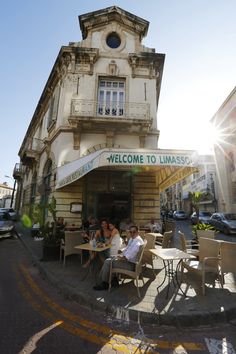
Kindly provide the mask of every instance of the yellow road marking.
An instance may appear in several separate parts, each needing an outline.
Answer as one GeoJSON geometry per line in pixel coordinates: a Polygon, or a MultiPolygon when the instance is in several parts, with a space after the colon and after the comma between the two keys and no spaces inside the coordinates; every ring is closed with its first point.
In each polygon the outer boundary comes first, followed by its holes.
{"type": "MultiPolygon", "coordinates": [[[[72,314],[72,313],[51,300],[35,283],[25,267],[20,263],[20,268],[27,282],[30,286],[33,291],[38,295],[39,295],[40,299],[44,300],[49,307],[55,310],[71,321],[79,324],[86,328],[92,329],[98,332],[111,337],[119,341],[127,340],[131,341],[132,337],[127,336],[126,334],[118,331],[115,334],[110,328],[103,325],[96,324],[93,322],[86,320],[80,316],[72,314]]],[[[162,341],[157,339],[153,339],[145,337],[144,341],[141,343],[151,344],[163,349],[173,349],[179,346],[183,346],[187,350],[193,350],[197,351],[206,349],[204,345],[200,343],[188,342],[178,342],[162,341]]]]}
{"type": "MultiPolygon", "coordinates": [[[[58,319],[54,314],[45,309],[33,299],[32,295],[28,291],[24,285],[18,281],[18,286],[23,297],[29,302],[31,306],[45,318],[51,320],[55,323],[59,324],[61,328],[74,335],[78,335],[81,338],[88,341],[98,345],[105,345],[114,348],[118,351],[122,353],[128,353],[128,354],[137,352],[137,346],[132,345],[128,345],[128,349],[124,344],[118,344],[116,340],[108,338],[99,337],[95,335],[89,333],[85,330],[81,329],[63,321],[58,319]]],[[[139,351],[139,353],[148,353],[147,351],[143,350],[139,351]]]]}

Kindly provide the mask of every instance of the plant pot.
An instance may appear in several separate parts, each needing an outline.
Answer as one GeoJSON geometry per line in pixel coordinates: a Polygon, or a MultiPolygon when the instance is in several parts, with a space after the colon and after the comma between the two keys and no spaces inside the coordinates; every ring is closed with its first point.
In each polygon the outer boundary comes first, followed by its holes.
{"type": "Polygon", "coordinates": [[[43,258],[40,260],[45,261],[52,261],[59,260],[60,254],[60,246],[56,245],[45,245],[44,243],[43,248],[43,258]]]}

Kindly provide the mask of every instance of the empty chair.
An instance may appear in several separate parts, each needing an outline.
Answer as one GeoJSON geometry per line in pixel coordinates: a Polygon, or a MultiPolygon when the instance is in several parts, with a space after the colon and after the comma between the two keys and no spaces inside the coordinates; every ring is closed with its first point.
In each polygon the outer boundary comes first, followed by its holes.
{"type": "Polygon", "coordinates": [[[193,272],[201,276],[202,282],[202,294],[205,295],[205,285],[206,273],[211,273],[215,274],[219,279],[219,261],[220,243],[216,240],[202,237],[199,241],[199,260],[187,260],[182,262],[182,276],[185,268],[189,272],[193,272]]]}
{"type": "Polygon", "coordinates": [[[220,247],[220,276],[222,289],[225,282],[225,281],[224,277],[225,273],[232,273],[236,274],[236,243],[230,242],[222,241],[220,247]]]}
{"type": "Polygon", "coordinates": [[[166,220],[168,221],[164,221],[162,226],[163,228],[163,232],[165,232],[172,231],[174,235],[176,227],[176,225],[174,221],[172,221],[166,220]]]}
{"type": "Polygon", "coordinates": [[[199,240],[201,237],[213,239],[215,238],[215,231],[213,230],[196,230],[197,239],[199,240]]]}
{"type": "Polygon", "coordinates": [[[64,253],[63,256],[63,266],[65,266],[65,262],[66,256],[73,254],[80,254],[81,256],[81,265],[82,263],[82,250],[75,249],[75,246],[78,245],[82,244],[84,241],[83,237],[84,231],[65,231],[65,240],[63,240],[61,241],[60,250],[60,262],[62,258],[62,253],[64,253]]]}
{"type": "Polygon", "coordinates": [[[153,262],[154,256],[149,250],[155,248],[155,242],[156,238],[155,234],[150,233],[146,233],[145,236],[146,244],[143,255],[142,260],[142,264],[148,264],[152,266],[153,272],[154,270],[153,262]]]}
{"type": "Polygon", "coordinates": [[[133,279],[136,283],[137,293],[138,293],[138,297],[140,297],[139,287],[138,284],[138,280],[141,275],[142,278],[143,284],[144,282],[142,275],[142,259],[144,251],[147,242],[148,241],[144,240],[144,244],[139,246],[139,251],[137,255],[137,259],[135,264],[135,268],[134,271],[129,270],[121,268],[113,268],[112,265],[112,261],[111,263],[109,279],[109,291],[110,293],[112,278],[112,274],[120,274],[124,279],[129,278],[133,279]]]}
{"type": "Polygon", "coordinates": [[[163,238],[161,242],[157,241],[155,242],[157,246],[155,247],[158,248],[158,246],[162,248],[170,248],[173,240],[173,232],[171,231],[167,231],[169,232],[164,232],[163,238]]]}
{"type": "MultiPolygon", "coordinates": [[[[195,249],[192,249],[192,244],[191,240],[186,240],[185,234],[180,231],[178,231],[179,239],[179,248],[183,251],[196,256],[199,254],[199,250],[195,249]]],[[[198,246],[196,243],[195,246],[198,246]]]]}

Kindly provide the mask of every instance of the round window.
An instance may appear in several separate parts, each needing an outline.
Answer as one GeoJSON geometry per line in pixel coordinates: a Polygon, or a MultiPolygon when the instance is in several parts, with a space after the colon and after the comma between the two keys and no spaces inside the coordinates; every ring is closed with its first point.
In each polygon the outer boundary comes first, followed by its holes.
{"type": "Polygon", "coordinates": [[[116,32],[114,32],[110,33],[107,37],[106,42],[109,47],[114,49],[119,47],[121,43],[121,40],[119,36],[116,32]]]}

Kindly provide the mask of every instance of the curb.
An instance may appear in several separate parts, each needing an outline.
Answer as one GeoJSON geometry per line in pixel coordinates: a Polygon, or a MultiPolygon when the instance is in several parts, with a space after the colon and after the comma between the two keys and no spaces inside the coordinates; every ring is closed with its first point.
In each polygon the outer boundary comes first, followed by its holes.
{"type": "Polygon", "coordinates": [[[39,261],[31,249],[18,232],[18,237],[32,257],[33,261],[47,280],[61,292],[64,297],[74,300],[80,305],[88,308],[92,311],[102,312],[113,317],[122,310],[128,316],[124,316],[134,322],[141,324],[147,324],[161,326],[168,326],[180,328],[206,326],[211,326],[222,323],[230,323],[236,321],[236,307],[229,307],[223,311],[207,312],[209,311],[201,312],[196,312],[188,314],[180,313],[176,315],[152,313],[131,309],[127,309],[97,301],[94,297],[85,295],[72,287],[58,280],[54,274],[45,269],[43,263],[39,261]]]}

